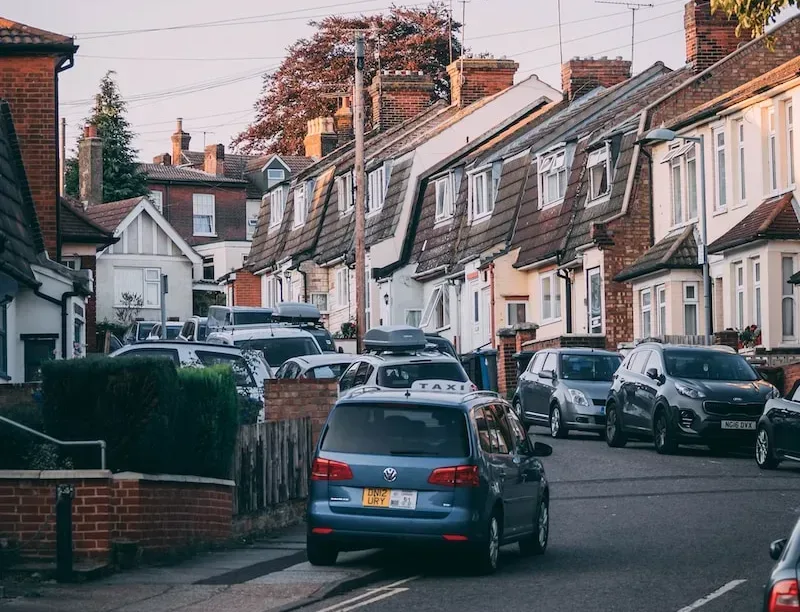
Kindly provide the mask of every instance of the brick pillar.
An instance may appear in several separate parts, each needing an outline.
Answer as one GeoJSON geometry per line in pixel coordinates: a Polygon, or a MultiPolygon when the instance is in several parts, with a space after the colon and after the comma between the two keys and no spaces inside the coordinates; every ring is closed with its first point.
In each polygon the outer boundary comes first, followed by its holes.
{"type": "Polygon", "coordinates": [[[314,443],[316,443],[330,411],[338,398],[338,385],[336,380],[288,379],[271,379],[265,381],[264,397],[266,418],[269,421],[295,419],[307,417],[311,418],[314,443]]]}
{"type": "Polygon", "coordinates": [[[514,391],[518,382],[515,361],[513,356],[516,351],[516,335],[513,329],[509,328],[503,328],[498,331],[498,354],[497,358],[498,378],[498,390],[501,395],[506,396],[514,391]]]}
{"type": "Polygon", "coordinates": [[[516,352],[522,352],[523,349],[522,344],[536,339],[536,331],[538,327],[537,325],[529,323],[522,323],[514,326],[513,328],[516,333],[516,352]]]}
{"type": "Polygon", "coordinates": [[[260,277],[256,276],[243,268],[235,272],[236,278],[232,281],[233,297],[233,306],[246,306],[261,307],[261,282],[260,277]]]}
{"type": "Polygon", "coordinates": [[[738,351],[738,343],[739,339],[737,330],[727,330],[719,331],[714,333],[714,343],[717,345],[726,345],[738,351]]]}
{"type": "MultiPolygon", "coordinates": [[[[86,299],[86,311],[85,315],[86,321],[86,335],[87,353],[92,352],[98,352],[97,344],[96,319],[96,291],[86,299]]],[[[91,270],[94,278],[95,285],[97,281],[96,262],[96,257],[92,255],[80,257],[80,268],[83,270],[91,270]]]]}

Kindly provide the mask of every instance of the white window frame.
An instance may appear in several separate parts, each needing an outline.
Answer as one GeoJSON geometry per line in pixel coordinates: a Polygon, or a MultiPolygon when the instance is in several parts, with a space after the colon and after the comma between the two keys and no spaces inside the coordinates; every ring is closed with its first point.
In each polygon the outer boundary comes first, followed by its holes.
{"type": "Polygon", "coordinates": [[[598,203],[610,195],[611,189],[610,147],[607,143],[603,148],[592,151],[589,155],[587,162],[587,171],[589,178],[589,191],[587,195],[589,204],[592,205],[598,203]],[[601,192],[596,189],[595,180],[596,182],[594,170],[599,166],[603,167],[606,184],[605,190],[601,192]]]}
{"type": "Polygon", "coordinates": [[[136,271],[140,274],[141,280],[141,284],[133,294],[140,296],[142,300],[142,309],[149,309],[160,308],[161,304],[161,268],[141,268],[129,266],[115,266],[113,270],[115,287],[114,288],[114,307],[123,307],[124,305],[119,299],[123,292],[118,292],[116,285],[117,280],[116,273],[121,270],[132,271],[136,271]],[[155,289],[156,301],[148,303],[148,288],[155,289]]]}
{"type": "Polygon", "coordinates": [[[733,264],[734,307],[733,311],[735,320],[735,328],[740,330],[744,328],[747,324],[745,320],[745,272],[744,263],[740,261],[733,264]]]}
{"type": "Polygon", "coordinates": [[[405,309],[404,316],[405,324],[414,327],[422,328],[421,322],[423,310],[419,309],[405,309]]]}
{"type": "Polygon", "coordinates": [[[267,170],[267,177],[268,187],[270,187],[286,180],[286,173],[284,169],[279,169],[271,168],[267,170]]]}
{"type": "Polygon", "coordinates": [[[387,168],[386,164],[382,164],[367,174],[367,179],[368,187],[367,192],[366,215],[376,214],[382,209],[384,204],[387,186],[387,168]]]}
{"type": "Polygon", "coordinates": [[[793,105],[792,99],[784,102],[784,118],[786,134],[786,157],[788,166],[787,169],[787,186],[792,188],[796,185],[795,176],[795,155],[793,105]]]}
{"type": "Polygon", "coordinates": [[[193,236],[208,236],[212,237],[216,236],[216,214],[215,198],[214,194],[193,193],[193,236]],[[197,231],[196,219],[199,217],[204,218],[210,218],[210,231],[197,231]]]}
{"type": "Polygon", "coordinates": [[[321,314],[325,314],[328,313],[329,307],[329,294],[325,292],[310,292],[309,297],[310,303],[317,307],[321,314]]]}
{"type": "Polygon", "coordinates": [[[767,145],[766,149],[768,171],[767,180],[769,187],[768,193],[773,193],[777,192],[779,183],[778,154],[777,132],[775,111],[774,107],[770,107],[767,111],[767,145]]]}
{"type": "Polygon", "coordinates": [[[683,317],[684,335],[697,335],[697,333],[693,334],[690,334],[688,329],[686,329],[686,319],[689,308],[693,308],[694,312],[694,321],[695,331],[699,332],[699,282],[685,282],[682,287],[683,309],[683,317]],[[689,296],[688,288],[693,288],[693,297],[689,296]]]}
{"type": "Polygon", "coordinates": [[[788,278],[784,278],[784,262],[791,259],[792,265],[792,272],[789,277],[797,272],[797,255],[784,253],[781,258],[781,320],[782,338],[784,342],[796,342],[798,336],[797,327],[798,320],[797,311],[797,306],[796,287],[788,282],[788,278]],[[791,304],[791,311],[793,334],[787,334],[784,325],[784,304],[789,301],[791,304]]]}
{"type": "Polygon", "coordinates": [[[270,275],[266,278],[265,285],[265,307],[275,307],[280,302],[281,294],[281,285],[279,280],[275,275],[270,275]]]}
{"type": "Polygon", "coordinates": [[[350,271],[348,267],[343,267],[336,270],[336,305],[340,308],[348,306],[350,302],[350,271]]]}
{"type": "Polygon", "coordinates": [[[656,325],[659,336],[663,338],[667,333],[667,323],[666,310],[667,306],[666,299],[666,286],[662,284],[655,287],[656,301],[656,325]]]}
{"type": "Polygon", "coordinates": [[[419,327],[422,328],[432,327],[435,331],[440,331],[451,327],[450,299],[449,286],[447,283],[442,283],[435,286],[431,294],[428,299],[422,314],[419,327]],[[436,311],[441,307],[441,320],[436,320],[436,311]]]}
{"type": "Polygon", "coordinates": [[[518,323],[524,323],[528,322],[528,302],[521,300],[510,300],[506,302],[506,322],[507,326],[511,326],[518,323]],[[516,308],[519,306],[523,306],[524,312],[524,316],[522,321],[512,321],[511,312],[512,314],[512,307],[516,308]]]}
{"type": "Polygon", "coordinates": [[[350,214],[354,209],[354,192],[353,188],[354,184],[354,176],[352,170],[343,175],[337,177],[336,181],[337,189],[338,209],[341,214],[350,214]]]}
{"type": "Polygon", "coordinates": [[[556,271],[540,275],[541,315],[542,324],[555,322],[561,319],[561,280],[556,271]],[[550,293],[545,292],[545,282],[549,280],[550,289],[550,293]],[[549,299],[549,313],[546,312],[545,304],[547,296],[549,299]]]}
{"type": "Polygon", "coordinates": [[[684,191],[683,184],[684,182],[681,158],[674,157],[669,160],[671,199],[671,219],[673,227],[685,223],[684,214],[684,191]],[[680,219],[677,215],[680,214],[680,219]]]}
{"type": "Polygon", "coordinates": [[[368,331],[371,327],[371,314],[372,310],[371,305],[371,284],[370,280],[371,274],[371,267],[369,263],[365,263],[365,290],[364,294],[365,306],[365,331],[368,331]]]}
{"type": "Polygon", "coordinates": [[[698,201],[699,197],[695,143],[689,142],[684,144],[674,143],[660,163],[669,163],[670,205],[670,219],[672,227],[679,227],[698,220],[698,201]]]}
{"type": "Polygon", "coordinates": [[[720,127],[712,130],[713,161],[715,193],[714,211],[722,211],[727,210],[728,206],[727,187],[727,154],[726,147],[727,143],[726,134],[724,128],[720,127]]]}
{"type": "Polygon", "coordinates": [[[247,220],[246,233],[246,240],[252,240],[256,231],[258,222],[258,216],[253,216],[255,217],[251,217],[247,220]]]}
{"type": "Polygon", "coordinates": [[[735,129],[737,141],[738,159],[737,157],[738,173],[738,187],[739,205],[745,205],[747,192],[746,179],[746,160],[745,137],[745,126],[743,118],[735,121],[735,129]]]}
{"type": "Polygon", "coordinates": [[[759,258],[753,258],[751,267],[753,276],[753,316],[754,322],[760,329],[762,322],[762,314],[761,263],[759,258]]]}
{"type": "Polygon", "coordinates": [[[163,215],[163,192],[156,190],[151,190],[147,198],[156,210],[163,215]]]}
{"type": "Polygon", "coordinates": [[[287,192],[285,186],[281,186],[274,189],[269,193],[270,203],[270,227],[272,228],[280,226],[285,212],[285,208],[287,192]]]}
{"type": "Polygon", "coordinates": [[[451,173],[446,176],[435,180],[435,198],[436,202],[435,213],[435,221],[438,222],[453,218],[454,210],[455,179],[454,174],[451,173]]]}
{"type": "Polygon", "coordinates": [[[487,219],[491,216],[494,208],[494,199],[491,187],[492,183],[492,168],[483,168],[468,174],[469,182],[468,197],[469,205],[469,217],[471,222],[475,222],[487,219]]]}
{"type": "Polygon", "coordinates": [[[567,155],[565,147],[558,150],[538,157],[539,208],[541,209],[560,204],[564,199],[568,181],[568,172],[567,155]],[[557,196],[553,198],[550,197],[547,188],[551,179],[556,181],[557,196]]]}
{"type": "Polygon", "coordinates": [[[647,338],[652,337],[652,325],[653,321],[652,314],[652,291],[649,287],[640,291],[640,318],[641,338],[647,338]],[[648,323],[645,325],[645,320],[648,323]],[[646,295],[647,300],[644,299],[646,295]]]}
{"type": "Polygon", "coordinates": [[[292,227],[295,229],[303,226],[307,220],[309,195],[308,180],[296,185],[294,191],[293,218],[294,222],[292,227]]]}

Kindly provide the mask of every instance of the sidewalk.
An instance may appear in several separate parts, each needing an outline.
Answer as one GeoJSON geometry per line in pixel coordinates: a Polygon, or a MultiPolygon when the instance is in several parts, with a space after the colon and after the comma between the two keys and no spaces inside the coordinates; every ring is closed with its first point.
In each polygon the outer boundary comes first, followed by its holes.
{"type": "Polygon", "coordinates": [[[277,536],[238,550],[204,554],[179,565],[168,567],[150,567],[118,573],[104,580],[77,585],[42,584],[31,587],[32,596],[0,601],[0,612],[173,612],[250,612],[285,611],[312,603],[326,596],[356,588],[382,578],[385,572],[376,562],[376,551],[341,554],[336,566],[329,568],[314,568],[305,561],[305,526],[301,525],[284,531],[277,536]]]}

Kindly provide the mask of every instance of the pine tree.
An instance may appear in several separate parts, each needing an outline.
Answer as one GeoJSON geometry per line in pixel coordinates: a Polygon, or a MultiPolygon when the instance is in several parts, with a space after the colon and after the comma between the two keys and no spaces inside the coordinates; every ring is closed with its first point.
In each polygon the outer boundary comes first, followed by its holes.
{"type": "MultiPolygon", "coordinates": [[[[145,174],[138,169],[135,159],[137,152],[132,146],[134,134],[126,117],[126,104],[122,98],[117,84],[114,79],[115,71],[110,71],[101,79],[99,92],[91,116],[87,117],[84,123],[96,126],[98,135],[103,141],[103,202],[110,202],[145,195],[149,192],[145,174]]],[[[79,196],[78,164],[75,157],[66,161],[66,190],[69,195],[79,196]]],[[[82,134],[78,141],[78,147],[83,138],[82,134]]]]}

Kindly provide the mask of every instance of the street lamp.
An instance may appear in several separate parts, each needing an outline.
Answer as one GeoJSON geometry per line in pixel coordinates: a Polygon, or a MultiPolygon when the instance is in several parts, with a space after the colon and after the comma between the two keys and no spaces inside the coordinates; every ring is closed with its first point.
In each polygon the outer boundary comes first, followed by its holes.
{"type": "Polygon", "coordinates": [[[712,325],[711,296],[711,283],[707,251],[706,182],[704,135],[695,137],[678,135],[675,131],[664,128],[658,128],[649,132],[640,142],[648,144],[663,142],[668,142],[678,139],[699,144],[700,153],[699,157],[700,163],[701,187],[700,216],[701,220],[700,227],[701,243],[698,247],[698,254],[701,260],[704,280],[705,322],[705,334],[707,345],[712,343],[711,333],[712,325]]]}

